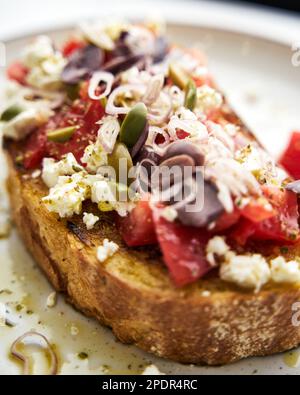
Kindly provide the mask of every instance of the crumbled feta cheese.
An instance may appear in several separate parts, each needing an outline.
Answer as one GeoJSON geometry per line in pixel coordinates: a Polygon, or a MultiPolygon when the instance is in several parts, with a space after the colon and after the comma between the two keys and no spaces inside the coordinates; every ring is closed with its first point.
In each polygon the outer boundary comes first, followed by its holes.
{"type": "Polygon", "coordinates": [[[94,215],[91,213],[86,213],[86,211],[83,215],[83,221],[85,224],[87,228],[87,230],[89,230],[93,229],[95,225],[99,220],[100,219],[99,217],[94,215]]]}
{"type": "Polygon", "coordinates": [[[89,197],[89,189],[85,182],[83,173],[77,173],[72,176],[60,176],[58,179],[58,183],[54,187],[50,189],[49,195],[43,198],[42,200],[46,205],[47,209],[51,212],[54,212],[58,214],[63,218],[66,217],[70,217],[76,214],[80,214],[82,209],[82,202],[89,197]]]}
{"type": "Polygon", "coordinates": [[[152,365],[151,365],[147,367],[146,368],[142,374],[143,375],[166,375],[160,371],[153,363],[152,365]]]}
{"type": "Polygon", "coordinates": [[[214,89],[206,85],[203,86],[197,89],[197,103],[196,107],[200,110],[204,112],[211,111],[209,110],[217,109],[221,107],[223,103],[223,98],[221,94],[214,89]]]}
{"type": "Polygon", "coordinates": [[[85,155],[81,158],[82,163],[86,164],[86,169],[91,172],[96,173],[99,168],[99,167],[107,165],[107,154],[104,150],[102,146],[99,142],[94,143],[96,144],[92,144],[86,147],[84,154],[85,155]]]}
{"type": "Polygon", "coordinates": [[[280,256],[275,259],[271,260],[271,272],[272,280],[277,283],[288,283],[293,284],[300,283],[300,270],[299,263],[296,261],[286,261],[285,258],[280,256]]]}
{"type": "Polygon", "coordinates": [[[211,296],[211,292],[209,291],[204,291],[200,294],[204,297],[210,297],[211,296]]]}
{"type": "Polygon", "coordinates": [[[47,36],[43,35],[36,38],[31,44],[27,46],[23,52],[23,60],[25,67],[32,68],[38,65],[43,61],[47,59],[53,55],[53,41],[47,36]]]}
{"type": "Polygon", "coordinates": [[[97,253],[97,257],[99,261],[103,263],[104,262],[109,258],[113,256],[119,249],[119,246],[115,243],[106,239],[105,239],[102,246],[98,247],[97,253]]]}
{"type": "Polygon", "coordinates": [[[63,55],[58,51],[56,51],[50,38],[46,36],[40,36],[30,45],[24,50],[24,63],[29,69],[29,73],[27,77],[27,82],[31,85],[37,88],[58,89],[61,85],[61,74],[67,62],[63,55]]]}
{"type": "Polygon", "coordinates": [[[45,183],[49,188],[53,187],[57,184],[59,176],[72,175],[83,170],[83,169],[78,163],[72,153],[68,153],[61,161],[57,162],[51,158],[45,158],[43,161],[43,165],[42,178],[45,183]]]}
{"type": "Polygon", "coordinates": [[[165,219],[170,222],[174,222],[178,215],[177,211],[174,208],[170,207],[165,207],[161,212],[161,216],[165,219]]]}
{"type": "Polygon", "coordinates": [[[121,32],[127,30],[127,26],[124,22],[117,20],[113,20],[109,24],[105,24],[101,21],[97,21],[93,23],[85,23],[81,24],[80,28],[84,38],[95,45],[105,50],[111,51],[116,47],[114,42],[119,36],[121,32]]]}
{"type": "Polygon", "coordinates": [[[32,178],[35,179],[40,177],[42,173],[41,170],[38,169],[34,171],[33,172],[31,175],[32,178]]]}
{"type": "Polygon", "coordinates": [[[19,114],[11,120],[7,122],[3,122],[1,126],[4,136],[8,137],[15,140],[20,140],[24,138],[36,128],[39,127],[47,122],[49,118],[53,115],[53,111],[46,107],[39,107],[31,108],[24,111],[19,114]]]}
{"type": "Polygon", "coordinates": [[[57,302],[57,294],[56,292],[52,292],[51,295],[50,293],[47,299],[47,303],[46,304],[48,308],[52,308],[55,307],[55,306],[57,302]]]}
{"type": "Polygon", "coordinates": [[[91,190],[91,198],[92,202],[97,203],[97,204],[101,202],[115,203],[116,201],[116,195],[112,190],[111,186],[107,181],[103,180],[102,181],[98,181],[93,184],[91,190]]]}
{"type": "Polygon", "coordinates": [[[234,253],[227,253],[225,263],[222,264],[220,270],[220,276],[222,280],[234,283],[244,288],[253,288],[257,291],[259,291],[263,285],[267,283],[271,278],[271,272],[268,264],[264,257],[258,254],[249,255],[237,255],[234,253]]]}
{"type": "Polygon", "coordinates": [[[224,238],[219,236],[216,236],[209,240],[209,241],[206,248],[207,257],[207,261],[213,266],[217,265],[216,264],[215,256],[220,257],[224,257],[230,250],[229,246],[226,243],[224,238]]]}

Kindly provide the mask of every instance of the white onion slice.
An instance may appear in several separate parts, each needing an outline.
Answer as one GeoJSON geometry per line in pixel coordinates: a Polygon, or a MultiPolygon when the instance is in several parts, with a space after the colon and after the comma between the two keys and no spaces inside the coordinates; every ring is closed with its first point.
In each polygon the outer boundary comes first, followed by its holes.
{"type": "Polygon", "coordinates": [[[20,351],[18,350],[18,346],[24,342],[28,338],[37,338],[44,343],[44,350],[48,352],[48,355],[50,360],[50,364],[49,371],[48,375],[56,375],[58,370],[58,360],[57,356],[47,338],[43,335],[37,332],[31,331],[19,337],[12,345],[10,351],[13,356],[23,362],[23,375],[30,375],[30,358],[20,351]]]}
{"type": "Polygon", "coordinates": [[[113,152],[116,142],[118,136],[120,131],[120,125],[116,117],[110,116],[108,116],[103,119],[102,119],[96,123],[100,125],[101,125],[99,130],[98,133],[98,138],[105,151],[109,154],[113,152]]]}
{"type": "Polygon", "coordinates": [[[162,129],[158,127],[154,126],[150,126],[149,129],[148,139],[146,145],[150,145],[153,149],[156,154],[161,155],[165,152],[166,147],[170,144],[170,137],[168,133],[162,129]],[[161,144],[157,144],[155,141],[158,135],[162,135],[164,137],[165,141],[165,142],[161,144]]]}
{"type": "Polygon", "coordinates": [[[123,95],[126,97],[126,95],[135,94],[138,96],[135,101],[135,102],[139,101],[140,97],[144,94],[146,89],[144,85],[125,84],[127,85],[122,85],[115,89],[110,95],[107,102],[106,108],[106,112],[111,115],[126,114],[132,109],[129,107],[119,107],[115,105],[115,102],[118,97],[118,96],[123,95]]]}
{"type": "Polygon", "coordinates": [[[147,87],[147,89],[142,99],[142,102],[144,102],[146,106],[149,106],[158,100],[164,84],[164,76],[163,74],[159,74],[152,77],[151,78],[147,87]]]}
{"type": "Polygon", "coordinates": [[[126,43],[131,50],[133,54],[138,55],[152,55],[154,52],[154,48],[155,38],[154,34],[144,27],[140,26],[133,26],[128,30],[128,35],[125,40],[126,43]]]}
{"type": "Polygon", "coordinates": [[[108,72],[100,71],[94,73],[90,81],[88,91],[89,97],[94,100],[99,100],[106,97],[110,94],[114,80],[114,75],[108,72]],[[101,82],[104,82],[106,85],[105,91],[99,95],[96,94],[96,90],[101,82]]]}
{"type": "Polygon", "coordinates": [[[168,119],[171,113],[172,109],[172,101],[170,96],[165,92],[161,91],[158,100],[154,103],[147,109],[149,110],[148,115],[148,120],[154,124],[158,125],[166,122],[168,119]]]}

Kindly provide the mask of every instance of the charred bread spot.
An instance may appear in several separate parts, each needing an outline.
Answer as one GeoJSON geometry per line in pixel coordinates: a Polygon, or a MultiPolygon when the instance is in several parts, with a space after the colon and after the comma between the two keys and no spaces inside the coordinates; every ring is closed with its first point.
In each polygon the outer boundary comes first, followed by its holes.
{"type": "Polygon", "coordinates": [[[90,246],[91,244],[89,239],[88,234],[83,228],[84,227],[80,226],[74,222],[68,221],[67,222],[67,229],[77,237],[80,241],[86,245],[90,246]]]}

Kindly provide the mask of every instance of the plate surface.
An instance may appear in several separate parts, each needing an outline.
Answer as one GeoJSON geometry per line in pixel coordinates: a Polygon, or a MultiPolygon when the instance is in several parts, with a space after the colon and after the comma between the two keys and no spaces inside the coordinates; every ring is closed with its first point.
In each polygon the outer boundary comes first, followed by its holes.
{"type": "MultiPolygon", "coordinates": [[[[21,366],[9,357],[9,347],[18,336],[32,329],[45,334],[55,345],[60,357],[60,372],[67,374],[104,374],[108,373],[123,374],[127,373],[138,374],[149,364],[154,363],[163,373],[182,374],[300,374],[300,370],[297,366],[300,355],[298,351],[266,358],[249,359],[229,366],[217,368],[185,366],[156,358],[139,350],[132,346],[124,346],[115,340],[110,330],[103,328],[94,321],[87,319],[66,304],[62,296],[58,296],[58,304],[53,308],[47,308],[46,301],[52,289],[27,253],[14,231],[9,239],[0,241],[0,303],[5,303],[11,320],[17,325],[12,328],[0,326],[0,373],[13,374],[21,374],[21,366]],[[79,359],[79,353],[88,353],[88,359],[79,359]]],[[[292,53],[290,47],[276,42],[239,33],[184,25],[170,24],[168,31],[169,37],[179,43],[199,46],[207,52],[211,67],[221,88],[225,93],[234,107],[267,148],[276,156],[283,149],[290,131],[300,127],[299,105],[300,99],[300,68],[293,67],[291,61],[292,53]]],[[[21,49],[31,38],[8,41],[7,48],[8,62],[18,57],[21,49]]],[[[33,354],[35,363],[35,373],[41,373],[45,362],[41,354],[35,350],[33,354]]],[[[58,43],[65,39],[68,32],[67,29],[50,34],[58,43]]],[[[0,160],[1,169],[6,168],[1,155],[0,160]]],[[[0,77],[1,87],[4,82],[3,71],[0,77]]],[[[1,180],[5,179],[5,172],[1,171],[1,180]]]]}

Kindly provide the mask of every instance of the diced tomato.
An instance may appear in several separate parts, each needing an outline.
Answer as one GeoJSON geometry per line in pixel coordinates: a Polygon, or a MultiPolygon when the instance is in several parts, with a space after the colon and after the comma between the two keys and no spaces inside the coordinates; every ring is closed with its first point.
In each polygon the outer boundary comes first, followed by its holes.
{"type": "Polygon", "coordinates": [[[238,222],[241,216],[240,210],[236,209],[231,213],[226,212],[220,216],[218,220],[217,221],[212,233],[217,233],[222,232],[230,228],[238,222]]]}
{"type": "Polygon", "coordinates": [[[26,148],[24,160],[24,167],[27,169],[33,169],[39,166],[42,160],[46,155],[47,150],[46,143],[47,143],[46,136],[45,134],[40,132],[40,130],[37,130],[30,135],[26,145],[26,148]]]}
{"type": "Polygon", "coordinates": [[[251,201],[250,203],[246,205],[242,210],[241,208],[241,215],[245,218],[255,223],[258,223],[267,219],[274,217],[276,214],[276,210],[274,210],[271,206],[270,208],[257,201],[251,201]]]}
{"type": "Polygon", "coordinates": [[[84,153],[85,147],[96,140],[99,127],[96,123],[102,118],[105,112],[99,101],[92,101],[86,102],[80,101],[76,101],[72,106],[63,108],[55,115],[50,119],[46,125],[30,136],[25,147],[25,166],[28,170],[39,165],[44,156],[48,156],[59,160],[65,154],[72,152],[77,160],[80,161],[84,153]],[[50,131],[70,126],[72,125],[78,125],[80,128],[75,132],[70,140],[62,144],[48,141],[46,135],[50,131]]]}
{"type": "Polygon", "coordinates": [[[48,131],[66,127],[72,125],[76,125],[80,126],[80,129],[76,131],[68,142],[62,144],[51,142],[47,142],[47,151],[50,156],[59,159],[64,155],[70,152],[72,152],[79,163],[84,153],[85,148],[92,142],[96,140],[99,127],[96,123],[98,121],[102,118],[105,112],[100,102],[90,102],[86,103],[77,103],[71,107],[55,126],[50,122],[46,127],[46,132],[48,131]]]}
{"type": "Polygon", "coordinates": [[[27,67],[25,67],[22,63],[18,62],[15,62],[9,66],[7,70],[7,74],[8,78],[17,82],[22,85],[26,85],[26,78],[28,74],[29,71],[27,67]]]}
{"type": "Polygon", "coordinates": [[[193,282],[202,277],[212,269],[211,265],[206,260],[205,255],[205,248],[209,239],[207,231],[192,227],[184,226],[175,222],[169,222],[160,216],[158,212],[154,212],[154,220],[157,236],[164,259],[176,286],[183,286],[193,282]]]}
{"type": "Polygon", "coordinates": [[[296,131],[292,133],[289,143],[281,158],[279,162],[290,174],[290,175],[296,179],[300,179],[300,131],[296,131]]]}
{"type": "Polygon", "coordinates": [[[70,57],[73,53],[79,49],[83,48],[86,44],[82,41],[75,38],[73,38],[66,42],[62,50],[64,56],[66,57],[70,57]]]}
{"type": "Polygon", "coordinates": [[[279,189],[280,188],[263,187],[264,193],[267,198],[274,208],[276,214],[269,218],[265,219],[260,222],[255,221],[244,218],[240,221],[231,234],[234,240],[243,246],[249,239],[258,240],[271,240],[279,242],[284,242],[295,243],[299,238],[299,226],[298,221],[299,217],[297,196],[292,192],[279,189]]]}
{"type": "Polygon", "coordinates": [[[152,216],[152,211],[149,205],[149,201],[140,201],[134,209],[124,218],[120,217],[118,220],[119,228],[121,234],[124,240],[129,247],[143,246],[157,243],[157,239],[154,227],[154,224],[152,216]]]}
{"type": "Polygon", "coordinates": [[[179,140],[180,138],[180,140],[183,139],[187,138],[190,134],[186,132],[185,131],[180,129],[180,130],[177,131],[176,134],[179,140]]]}

